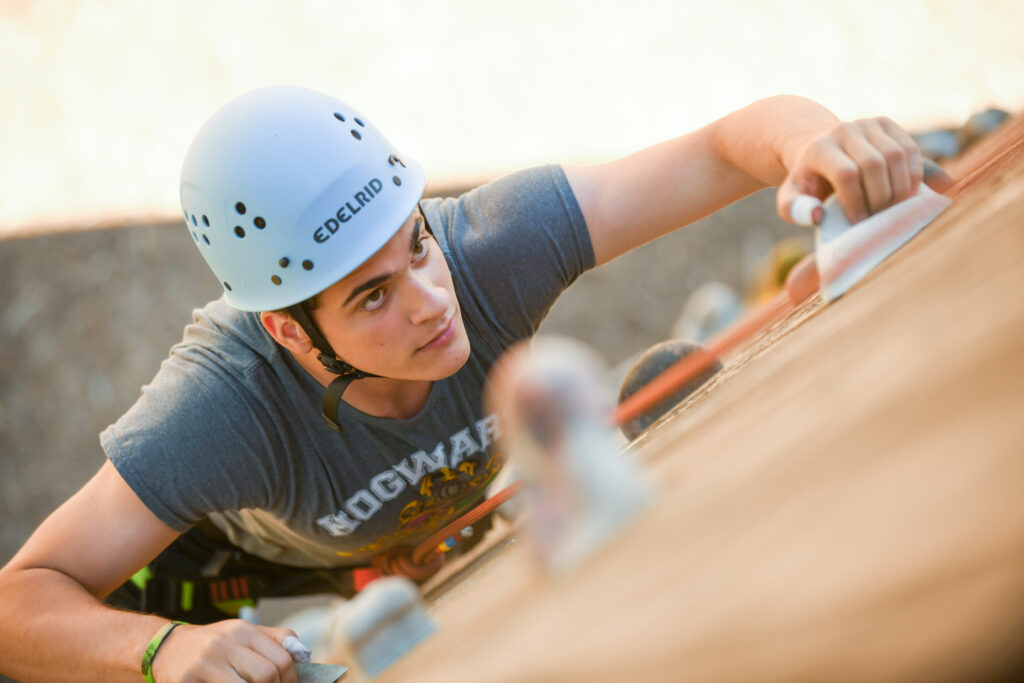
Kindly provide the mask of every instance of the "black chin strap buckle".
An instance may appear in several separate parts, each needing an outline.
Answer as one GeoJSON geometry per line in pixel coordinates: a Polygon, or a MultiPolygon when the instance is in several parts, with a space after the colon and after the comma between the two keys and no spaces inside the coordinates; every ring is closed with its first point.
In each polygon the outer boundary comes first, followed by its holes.
{"type": "Polygon", "coordinates": [[[323,352],[320,352],[317,357],[326,370],[334,374],[342,376],[350,376],[354,379],[362,379],[367,376],[363,373],[340,359],[323,352]]]}

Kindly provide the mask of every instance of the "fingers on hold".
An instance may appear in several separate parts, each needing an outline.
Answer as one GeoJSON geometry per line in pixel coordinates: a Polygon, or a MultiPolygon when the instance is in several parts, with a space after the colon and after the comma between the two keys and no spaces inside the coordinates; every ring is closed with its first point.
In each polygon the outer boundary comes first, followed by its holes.
{"type": "Polygon", "coordinates": [[[897,124],[887,117],[881,117],[877,120],[883,131],[903,148],[911,181],[910,194],[914,193],[924,177],[923,165],[924,159],[919,147],[910,134],[897,124]]]}
{"type": "Polygon", "coordinates": [[[896,203],[910,197],[914,188],[906,149],[896,140],[891,137],[877,121],[871,121],[866,127],[866,136],[869,143],[874,146],[882,156],[887,170],[891,192],[891,203],[896,203]]]}
{"type": "Polygon", "coordinates": [[[830,155],[832,159],[827,167],[828,171],[826,175],[836,193],[848,219],[852,223],[862,220],[867,214],[868,208],[863,188],[861,182],[861,171],[857,164],[848,156],[839,149],[835,149],[830,155]]]}
{"type": "Polygon", "coordinates": [[[281,670],[270,660],[266,658],[262,652],[246,648],[239,648],[231,652],[229,664],[243,680],[261,683],[282,683],[281,670]]]}
{"type": "Polygon", "coordinates": [[[252,657],[248,662],[247,672],[253,681],[260,683],[280,683],[281,679],[278,668],[272,662],[260,657],[252,657]]]}
{"type": "Polygon", "coordinates": [[[289,671],[293,665],[293,660],[288,652],[279,648],[277,648],[272,651],[263,653],[275,670],[279,674],[289,671]]]}
{"type": "Polygon", "coordinates": [[[275,629],[269,634],[262,628],[257,628],[249,642],[250,647],[272,665],[280,676],[285,677],[288,672],[292,670],[293,660],[291,654],[284,648],[276,637],[280,636],[281,640],[288,635],[295,633],[289,629],[275,629]]]}
{"type": "Polygon", "coordinates": [[[908,154],[908,165],[911,178],[912,187],[912,191],[915,191],[922,181],[924,177],[924,159],[918,147],[915,144],[908,154]]]}
{"type": "Polygon", "coordinates": [[[886,207],[892,202],[893,192],[890,180],[888,167],[884,155],[864,136],[852,136],[844,140],[843,149],[856,164],[859,170],[861,186],[863,190],[865,201],[870,213],[876,212],[886,207]]]}

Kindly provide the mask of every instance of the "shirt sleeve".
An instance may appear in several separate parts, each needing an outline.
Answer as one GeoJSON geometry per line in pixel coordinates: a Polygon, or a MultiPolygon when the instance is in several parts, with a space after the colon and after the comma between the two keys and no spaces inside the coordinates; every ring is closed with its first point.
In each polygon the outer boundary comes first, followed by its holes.
{"type": "Polygon", "coordinates": [[[594,266],[594,253],[582,213],[561,166],[545,166],[510,174],[479,187],[457,198],[424,201],[423,210],[451,265],[457,293],[462,306],[473,311],[498,337],[502,347],[534,335],[558,296],[583,273],[594,266]]]}
{"type": "Polygon", "coordinates": [[[212,511],[266,506],[270,499],[268,483],[281,473],[268,470],[268,459],[264,456],[270,437],[263,427],[267,423],[259,405],[236,377],[237,371],[208,349],[184,342],[175,347],[151,383],[145,386],[137,401],[118,421],[100,433],[100,442],[108,458],[143,503],[168,526],[182,533],[212,511]]]}

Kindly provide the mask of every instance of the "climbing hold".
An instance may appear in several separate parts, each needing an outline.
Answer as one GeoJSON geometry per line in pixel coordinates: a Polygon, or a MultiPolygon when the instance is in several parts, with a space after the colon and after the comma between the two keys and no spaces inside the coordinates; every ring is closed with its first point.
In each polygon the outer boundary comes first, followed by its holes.
{"type": "Polygon", "coordinates": [[[934,192],[925,184],[921,184],[916,195],[877,213],[854,225],[849,224],[835,194],[825,202],[825,217],[816,233],[816,255],[822,297],[827,303],[837,299],[889,256],[909,241],[952,203],[950,199],[934,192]]]}
{"type": "Polygon", "coordinates": [[[428,613],[416,585],[408,579],[397,577],[384,577],[373,582],[351,600],[340,605],[331,616],[325,637],[328,654],[326,658],[330,663],[347,665],[364,677],[371,678],[384,671],[436,630],[436,625],[428,613]]]}
{"type": "Polygon", "coordinates": [[[334,683],[343,677],[347,671],[347,667],[339,665],[325,664],[309,662],[296,662],[294,666],[298,683],[334,683]]]}
{"type": "Polygon", "coordinates": [[[491,406],[502,406],[506,421],[502,441],[523,482],[527,538],[544,568],[555,575],[569,572],[605,545],[645,506],[652,488],[633,461],[620,454],[614,431],[607,419],[613,404],[611,392],[601,383],[607,372],[594,352],[583,344],[566,338],[540,336],[533,340],[532,346],[519,345],[500,361],[488,399],[491,406]]]}
{"type": "Polygon", "coordinates": [[[726,328],[742,316],[744,309],[743,303],[731,287],[723,282],[709,282],[700,286],[687,297],[679,317],[673,326],[671,333],[674,338],[690,339],[703,343],[726,328]]]}
{"type": "MultiPolygon", "coordinates": [[[[703,346],[694,342],[681,339],[674,339],[658,343],[643,352],[633,363],[621,384],[618,399],[620,405],[647,384],[677,362],[697,351],[706,351],[703,346]]],[[[632,440],[672,408],[684,400],[723,368],[721,362],[715,357],[703,371],[652,408],[622,425],[621,430],[628,440],[632,440]]]]}
{"type": "Polygon", "coordinates": [[[820,277],[818,272],[816,259],[813,254],[808,254],[790,269],[786,279],[785,286],[791,302],[796,307],[818,291],[820,284],[820,277]]]}

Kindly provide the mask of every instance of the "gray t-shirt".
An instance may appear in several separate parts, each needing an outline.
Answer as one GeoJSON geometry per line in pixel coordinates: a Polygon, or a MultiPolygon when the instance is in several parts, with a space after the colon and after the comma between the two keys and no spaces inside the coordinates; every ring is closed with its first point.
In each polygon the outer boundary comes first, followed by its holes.
{"type": "Polygon", "coordinates": [[[106,454],[135,493],[163,522],[182,532],[207,516],[237,545],[264,558],[296,566],[339,566],[366,563],[374,554],[394,545],[415,544],[478,501],[505,460],[495,443],[501,429],[499,416],[483,414],[482,396],[487,373],[500,354],[514,342],[532,336],[558,295],[595,261],[582,214],[561,167],[551,166],[514,173],[456,198],[423,200],[422,208],[452,272],[472,350],[468,362],[452,377],[434,382],[424,408],[412,419],[392,420],[367,415],[343,402],[339,412],[340,434],[330,429],[319,415],[324,388],[264,331],[257,314],[237,311],[220,299],[193,313],[193,321],[133,407],[99,436],[106,454]]]}

